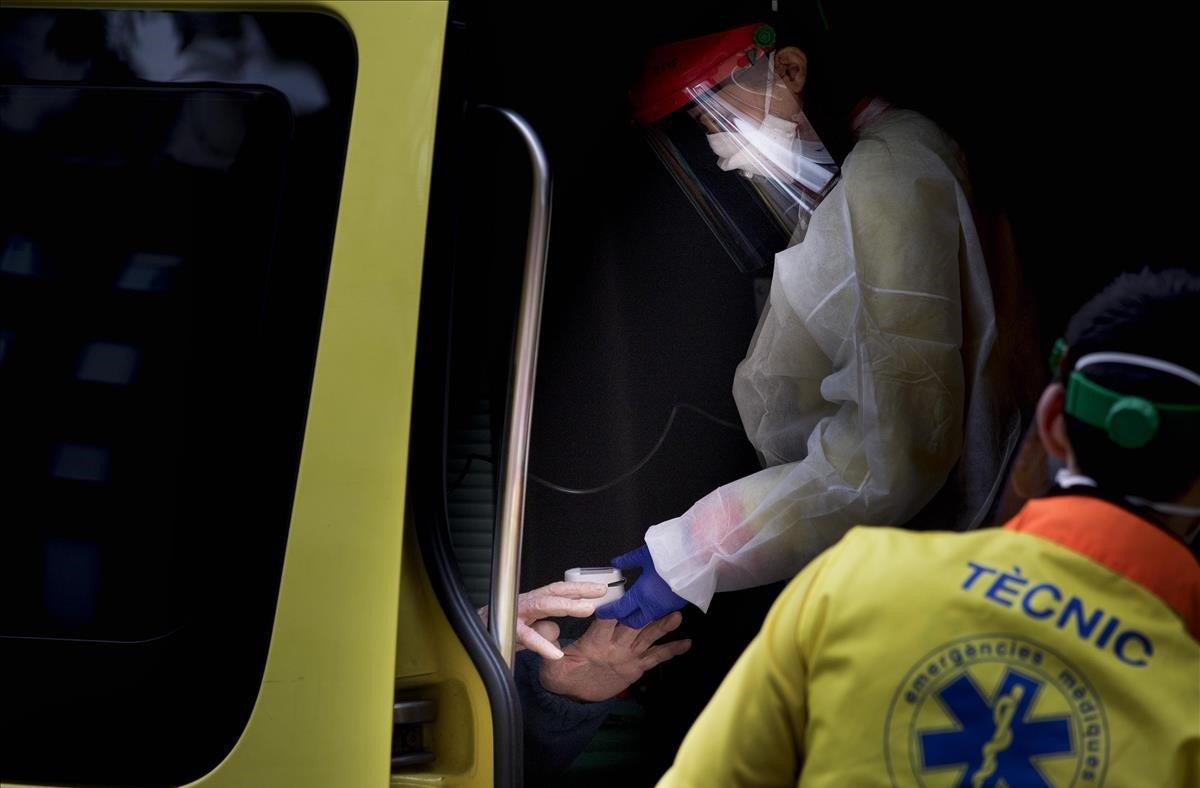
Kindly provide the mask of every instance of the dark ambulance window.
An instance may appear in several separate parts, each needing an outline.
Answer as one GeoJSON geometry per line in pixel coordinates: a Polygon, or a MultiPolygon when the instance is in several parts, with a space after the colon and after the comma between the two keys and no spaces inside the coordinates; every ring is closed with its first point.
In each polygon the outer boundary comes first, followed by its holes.
{"type": "Polygon", "coordinates": [[[356,72],[354,41],[341,21],[323,14],[119,11],[4,11],[0,13],[0,703],[0,778],[43,783],[146,785],[189,782],[212,769],[230,750],[246,724],[262,677],[279,586],[331,251],[356,72]]]}

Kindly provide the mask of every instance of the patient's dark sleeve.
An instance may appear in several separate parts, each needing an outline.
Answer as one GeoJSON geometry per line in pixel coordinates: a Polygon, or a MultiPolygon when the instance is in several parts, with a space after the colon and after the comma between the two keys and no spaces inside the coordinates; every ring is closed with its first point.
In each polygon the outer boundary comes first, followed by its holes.
{"type": "Polygon", "coordinates": [[[614,704],[614,699],[591,703],[574,701],[550,692],[541,685],[538,677],[539,655],[525,649],[516,654],[515,678],[521,700],[524,724],[525,775],[530,783],[565,770],[586,746],[598,730],[614,704]]]}

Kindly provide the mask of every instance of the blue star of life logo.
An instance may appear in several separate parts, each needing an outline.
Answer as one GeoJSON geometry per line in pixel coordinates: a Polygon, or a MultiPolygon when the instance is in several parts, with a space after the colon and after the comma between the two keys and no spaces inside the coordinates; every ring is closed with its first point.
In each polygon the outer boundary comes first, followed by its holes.
{"type": "Polygon", "coordinates": [[[959,783],[963,788],[992,788],[996,786],[1025,786],[1040,788],[1051,786],[1033,762],[1036,757],[1069,755],[1074,752],[1071,734],[1071,721],[1069,716],[1030,718],[1030,708],[1043,685],[1042,681],[1014,670],[1008,670],[991,698],[985,698],[968,674],[962,674],[937,692],[936,696],[958,725],[952,730],[918,731],[922,762],[926,769],[966,765],[959,783]]]}
{"type": "Polygon", "coordinates": [[[947,641],[920,657],[904,675],[890,703],[884,723],[884,753],[892,785],[928,788],[1065,788],[1076,786],[1099,788],[1105,784],[1110,753],[1108,724],[1102,699],[1084,674],[1046,645],[1009,633],[982,633],[947,641]]]}

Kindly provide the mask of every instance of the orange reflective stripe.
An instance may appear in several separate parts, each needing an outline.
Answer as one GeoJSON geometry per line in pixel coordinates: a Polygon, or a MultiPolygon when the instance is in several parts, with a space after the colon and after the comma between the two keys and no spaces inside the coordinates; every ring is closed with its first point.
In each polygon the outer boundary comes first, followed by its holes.
{"type": "Polygon", "coordinates": [[[1091,496],[1063,495],[1029,501],[1003,528],[1045,538],[1092,560],[1137,583],[1161,599],[1180,616],[1194,639],[1200,642],[1200,564],[1185,545],[1153,525],[1112,503],[1091,496]]]}

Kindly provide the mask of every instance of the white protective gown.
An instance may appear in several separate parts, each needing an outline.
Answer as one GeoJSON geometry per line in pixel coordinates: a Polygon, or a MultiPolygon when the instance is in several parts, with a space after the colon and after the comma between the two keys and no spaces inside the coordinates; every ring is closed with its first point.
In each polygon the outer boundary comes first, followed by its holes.
{"type": "Polygon", "coordinates": [[[987,265],[973,218],[965,166],[958,145],[932,122],[915,112],[886,108],[864,123],[842,170],[842,180],[813,213],[804,241],[777,254],[769,302],[732,386],[746,432],[766,469],[713,491],[682,516],[651,527],[645,536],[657,570],[675,592],[706,611],[713,594],[788,579],[855,524],[972,528],[984,517],[1019,435],[1020,420],[1001,374],[995,374],[997,329],[987,265]]]}

